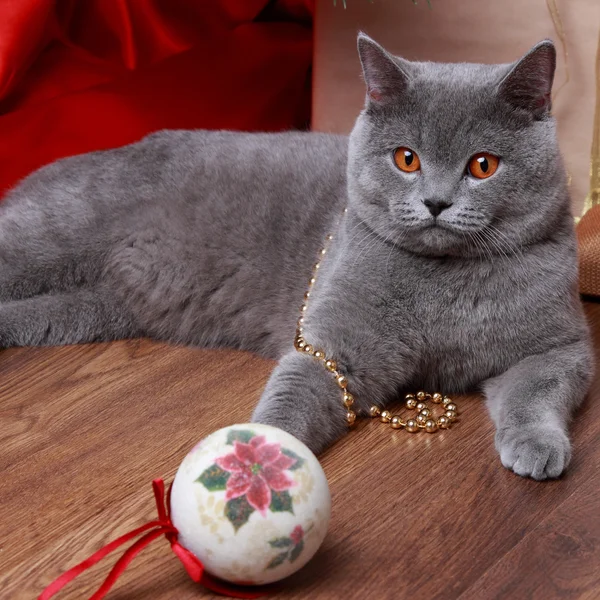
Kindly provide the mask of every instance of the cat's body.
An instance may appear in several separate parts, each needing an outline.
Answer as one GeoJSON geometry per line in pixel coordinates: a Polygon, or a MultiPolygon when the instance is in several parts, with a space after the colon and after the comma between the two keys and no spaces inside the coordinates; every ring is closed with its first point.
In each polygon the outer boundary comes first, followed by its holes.
{"type": "MultiPolygon", "coordinates": [[[[253,417],[288,430],[318,452],[344,432],[346,416],[338,388],[318,360],[294,351],[293,340],[302,297],[327,233],[334,235],[318,273],[305,316],[302,336],[337,360],[356,398],[355,410],[364,413],[373,402],[382,405],[407,388],[424,387],[449,393],[483,387],[498,429],[497,444],[504,464],[521,474],[541,478],[559,475],[569,460],[568,417],[586,394],[593,369],[588,329],[577,294],[576,246],[564,171],[556,148],[554,126],[543,105],[530,102],[528,87],[509,81],[507,67],[457,67],[399,63],[363,37],[361,55],[371,97],[350,138],[315,134],[238,134],[227,132],[161,132],[125,148],[67,159],[34,173],[12,192],[0,209],[0,345],[73,343],[144,335],[181,343],[242,348],[280,359],[253,417]],[[497,175],[478,181],[464,172],[465,161],[481,150],[502,156],[497,175]],[[397,146],[410,146],[421,155],[422,169],[401,174],[391,159],[397,146]],[[461,104],[472,102],[473,125],[461,104]],[[418,89],[424,102],[414,101],[418,89]]],[[[540,70],[551,57],[545,47],[537,51],[540,70]]],[[[534,74],[534,92],[548,83],[534,74]]]]}
{"type": "MultiPolygon", "coordinates": [[[[343,137],[300,133],[268,134],[198,131],[163,131],[127,147],[68,158],[37,171],[12,192],[0,206],[0,225],[3,229],[2,251],[11,254],[13,268],[0,273],[0,294],[6,299],[85,289],[107,291],[114,306],[131,321],[131,333],[193,345],[240,347],[278,358],[293,338],[297,310],[319,245],[346,202],[345,171],[347,140],[343,137]],[[34,229],[46,245],[38,257],[29,232],[34,229]],[[60,218],[54,218],[60,203],[60,218]]],[[[81,329],[81,335],[56,329],[18,327],[14,332],[0,330],[2,345],[54,344],[115,338],[103,323],[94,320],[81,329]]],[[[79,318],[92,316],[84,311],[79,318]]]]}

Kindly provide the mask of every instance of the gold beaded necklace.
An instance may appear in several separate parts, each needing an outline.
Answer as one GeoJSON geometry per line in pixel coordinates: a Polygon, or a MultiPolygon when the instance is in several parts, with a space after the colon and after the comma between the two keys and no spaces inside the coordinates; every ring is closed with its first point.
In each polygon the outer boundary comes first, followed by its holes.
{"type": "MultiPolygon", "coordinates": [[[[430,394],[420,390],[415,394],[406,394],[405,399],[405,404],[408,409],[417,411],[416,417],[403,420],[399,415],[393,415],[387,410],[381,411],[377,405],[370,406],[370,416],[374,418],[379,417],[382,423],[389,423],[393,429],[405,428],[409,432],[414,433],[423,429],[431,434],[439,429],[448,429],[458,416],[458,409],[452,399],[439,393],[430,394]],[[436,417],[426,403],[428,401],[442,405],[444,413],[436,417]]],[[[354,397],[348,390],[348,380],[339,370],[335,360],[327,356],[323,350],[317,349],[307,342],[303,335],[304,317],[321,262],[326,253],[333,236],[328,233],[324,247],[320,250],[318,260],[314,266],[313,270],[300,312],[300,316],[298,320],[294,345],[299,352],[310,355],[322,363],[327,370],[334,378],[343,395],[343,404],[346,409],[346,419],[349,426],[354,426],[357,416],[353,409],[354,397]]]]}

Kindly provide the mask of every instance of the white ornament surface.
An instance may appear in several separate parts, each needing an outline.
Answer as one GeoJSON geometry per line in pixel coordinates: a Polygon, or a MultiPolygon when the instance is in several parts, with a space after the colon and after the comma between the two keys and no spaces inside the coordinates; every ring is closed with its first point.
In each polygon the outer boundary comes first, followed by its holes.
{"type": "Polygon", "coordinates": [[[221,429],[204,439],[186,456],[177,473],[171,490],[171,518],[179,533],[179,542],[200,559],[209,573],[221,579],[240,584],[264,584],[274,582],[290,575],[306,564],[319,548],[326,534],[330,516],[331,500],[327,481],[319,461],[303,443],[280,429],[260,424],[240,424],[221,429]]]}

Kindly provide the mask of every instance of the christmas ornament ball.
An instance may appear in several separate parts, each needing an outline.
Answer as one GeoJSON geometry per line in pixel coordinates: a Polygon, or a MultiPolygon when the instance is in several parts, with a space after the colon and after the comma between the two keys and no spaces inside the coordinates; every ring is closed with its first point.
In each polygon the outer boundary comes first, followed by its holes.
{"type": "Polygon", "coordinates": [[[240,584],[267,584],[287,577],[305,565],[319,548],[326,534],[330,515],[331,500],[327,480],[318,460],[304,444],[283,430],[260,424],[241,424],[220,429],[202,440],[184,459],[173,482],[170,500],[172,521],[179,532],[179,542],[200,559],[208,573],[223,580],[240,584]]]}

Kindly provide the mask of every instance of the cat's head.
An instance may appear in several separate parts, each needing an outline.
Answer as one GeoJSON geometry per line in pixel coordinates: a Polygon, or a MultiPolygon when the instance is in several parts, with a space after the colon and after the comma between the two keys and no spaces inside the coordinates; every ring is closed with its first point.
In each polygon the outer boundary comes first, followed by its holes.
{"type": "Polygon", "coordinates": [[[485,247],[506,252],[543,236],[568,209],[565,175],[558,150],[554,120],[550,113],[550,96],[557,54],[551,41],[542,41],[516,63],[496,65],[411,62],[391,55],[373,40],[362,34],[358,37],[358,48],[367,87],[366,103],[349,138],[348,182],[351,206],[380,235],[412,251],[430,255],[460,255],[481,253],[485,247]]]}

